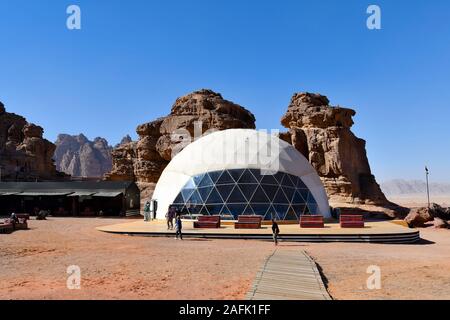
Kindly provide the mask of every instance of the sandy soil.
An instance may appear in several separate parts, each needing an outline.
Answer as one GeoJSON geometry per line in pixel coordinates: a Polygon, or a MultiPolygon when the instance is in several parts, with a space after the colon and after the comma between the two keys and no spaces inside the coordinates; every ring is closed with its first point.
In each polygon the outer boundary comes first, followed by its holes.
{"type": "MultiPolygon", "coordinates": [[[[190,240],[178,241],[170,238],[153,238],[124,236],[97,232],[94,227],[124,222],[116,219],[90,219],[52,218],[48,221],[30,221],[31,231],[19,231],[9,235],[0,235],[0,268],[1,272],[0,299],[243,299],[264,259],[273,252],[274,247],[272,243],[256,241],[226,240],[190,240]],[[68,290],[66,286],[67,275],[66,270],[69,265],[79,265],[82,273],[81,290],[68,290]]],[[[336,299],[450,299],[450,230],[436,230],[428,228],[421,231],[425,241],[418,245],[390,245],[337,243],[323,244],[281,243],[279,250],[306,250],[322,268],[327,280],[330,293],[336,299]],[[368,265],[377,265],[381,267],[382,287],[379,291],[366,289],[367,269],[368,265]]]]}
{"type": "Polygon", "coordinates": [[[105,219],[93,219],[51,218],[47,221],[30,221],[31,231],[20,231],[7,235],[0,235],[0,268],[1,272],[0,291],[0,299],[182,299],[240,299],[244,297],[263,259],[273,251],[273,244],[264,242],[249,242],[237,240],[210,241],[206,240],[186,240],[180,241],[170,238],[155,238],[123,236],[104,233],[93,229],[98,226],[124,222],[123,220],[105,219]],[[81,290],[68,290],[66,285],[67,277],[67,267],[71,265],[78,265],[81,269],[81,290]]]}
{"type": "Polygon", "coordinates": [[[316,244],[308,247],[307,251],[316,261],[320,265],[328,283],[328,290],[335,299],[450,299],[450,230],[438,230],[431,227],[421,229],[421,235],[423,239],[420,244],[402,245],[376,244],[350,244],[346,243],[328,244],[316,244]],[[370,265],[379,266],[381,271],[381,289],[367,290],[366,280],[371,275],[366,273],[370,265]]]}
{"type": "MultiPolygon", "coordinates": [[[[426,195],[419,195],[411,194],[409,195],[405,195],[389,196],[388,199],[393,202],[400,205],[411,208],[420,207],[427,207],[427,199],[426,195]]],[[[436,203],[444,207],[450,207],[450,195],[432,195],[430,199],[430,203],[436,203]]]]}

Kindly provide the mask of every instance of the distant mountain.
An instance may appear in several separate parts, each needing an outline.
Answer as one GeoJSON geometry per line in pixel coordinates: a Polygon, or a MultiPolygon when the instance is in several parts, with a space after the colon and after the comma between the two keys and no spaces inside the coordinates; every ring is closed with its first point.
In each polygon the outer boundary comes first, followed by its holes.
{"type": "Polygon", "coordinates": [[[64,134],[60,134],[55,142],[56,148],[54,155],[55,162],[57,170],[61,171],[76,177],[102,177],[105,173],[110,171],[112,166],[111,152],[112,148],[108,143],[106,139],[98,137],[91,141],[82,134],[75,136],[64,134]]]}
{"type": "Polygon", "coordinates": [[[117,148],[128,143],[132,142],[132,137],[131,139],[130,135],[126,135],[126,136],[122,138],[122,140],[113,148],[117,148]]]}
{"type": "MultiPolygon", "coordinates": [[[[380,184],[382,190],[386,196],[411,195],[418,194],[422,194],[426,193],[426,182],[418,180],[410,180],[397,179],[393,180],[387,181],[380,184]]],[[[430,183],[430,193],[437,195],[450,195],[450,183],[430,183]]]]}

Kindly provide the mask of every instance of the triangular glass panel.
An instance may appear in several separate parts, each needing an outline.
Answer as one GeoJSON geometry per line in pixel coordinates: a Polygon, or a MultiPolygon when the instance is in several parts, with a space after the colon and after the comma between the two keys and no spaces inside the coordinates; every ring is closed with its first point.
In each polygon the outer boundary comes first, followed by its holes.
{"type": "Polygon", "coordinates": [[[208,205],[209,204],[212,203],[223,203],[223,201],[219,193],[216,188],[213,188],[213,189],[210,194],[207,200],[208,205]]]}
{"type": "Polygon", "coordinates": [[[202,199],[202,201],[206,203],[209,196],[214,187],[213,186],[209,186],[207,187],[203,187],[198,189],[198,191],[202,199]]]}
{"type": "Polygon", "coordinates": [[[245,171],[238,181],[238,183],[258,183],[258,182],[251,172],[249,170],[245,170],[245,171]]]}
{"type": "Polygon", "coordinates": [[[292,204],[302,204],[306,203],[306,202],[301,195],[298,189],[294,194],[293,198],[292,199],[292,204]]]}
{"type": "Polygon", "coordinates": [[[184,202],[185,202],[181,193],[180,192],[173,202],[173,204],[184,204],[184,202]]]}
{"type": "Polygon", "coordinates": [[[231,176],[227,171],[224,171],[223,173],[218,180],[217,179],[216,185],[227,184],[234,183],[234,179],[231,176]]]}
{"type": "Polygon", "coordinates": [[[182,215],[187,214],[188,214],[188,210],[187,210],[186,206],[183,205],[182,208],[180,205],[179,210],[179,211],[182,215]]]}
{"type": "Polygon", "coordinates": [[[285,195],[281,188],[279,188],[277,193],[273,201],[273,203],[282,204],[290,204],[290,202],[285,195]]]}
{"type": "Polygon", "coordinates": [[[195,189],[196,187],[196,186],[193,179],[191,177],[184,186],[183,188],[186,189],[195,189]]]}
{"type": "Polygon", "coordinates": [[[206,205],[206,207],[210,215],[220,215],[221,211],[222,211],[223,205],[221,204],[217,204],[215,205],[206,205]]]}
{"type": "Polygon", "coordinates": [[[264,220],[279,219],[276,211],[274,207],[272,206],[270,206],[270,207],[266,213],[265,218],[264,216],[264,220]]]}
{"type": "Polygon", "coordinates": [[[269,203],[271,202],[270,199],[269,199],[261,186],[258,186],[255,191],[253,196],[251,199],[251,203],[269,203]]]}
{"type": "Polygon", "coordinates": [[[241,190],[247,201],[250,201],[258,186],[257,184],[239,184],[239,186],[241,190]]]}
{"type": "Polygon", "coordinates": [[[313,203],[309,203],[308,206],[308,207],[310,214],[314,215],[318,214],[318,208],[317,204],[313,203]]]}
{"type": "Polygon", "coordinates": [[[252,208],[254,213],[258,215],[265,216],[270,206],[269,204],[256,204],[252,203],[250,204],[252,208]]]}
{"type": "Polygon", "coordinates": [[[294,210],[297,216],[299,217],[304,214],[306,206],[307,205],[293,205],[292,207],[294,210]]]}
{"type": "Polygon", "coordinates": [[[295,187],[294,183],[293,183],[289,174],[286,174],[284,179],[283,180],[282,185],[284,186],[295,187]]]}
{"type": "Polygon", "coordinates": [[[228,203],[246,203],[247,201],[243,195],[239,187],[237,186],[235,186],[235,187],[227,200],[228,203]]]}
{"type": "Polygon", "coordinates": [[[284,218],[284,220],[291,221],[296,221],[298,220],[298,216],[297,216],[294,208],[293,207],[289,207],[289,208],[284,218]]]}
{"type": "Polygon", "coordinates": [[[216,186],[216,187],[224,202],[226,202],[229,196],[235,185],[236,184],[229,184],[227,185],[220,185],[216,186]]]}
{"type": "Polygon", "coordinates": [[[308,189],[307,187],[301,179],[302,178],[299,178],[297,184],[297,188],[302,189],[308,189]]]}
{"type": "Polygon", "coordinates": [[[274,199],[276,194],[279,187],[272,185],[263,185],[263,184],[261,185],[265,193],[271,202],[274,199]]]}
{"type": "Polygon", "coordinates": [[[316,203],[315,199],[311,192],[310,193],[309,191],[308,196],[307,202],[310,203],[316,203]]]}
{"type": "Polygon", "coordinates": [[[243,169],[234,169],[232,170],[227,170],[234,180],[235,181],[237,182],[245,170],[243,169]]]}
{"type": "Polygon", "coordinates": [[[273,206],[277,214],[278,218],[278,219],[283,220],[289,208],[289,206],[288,205],[284,205],[274,204],[273,206]]]}
{"type": "Polygon", "coordinates": [[[199,214],[204,215],[209,215],[209,211],[207,210],[206,206],[202,206],[199,212],[199,214]]]}
{"type": "Polygon", "coordinates": [[[209,175],[210,174],[205,174],[200,182],[199,181],[198,187],[202,187],[211,186],[214,184],[209,175]]]}
{"type": "Polygon", "coordinates": [[[261,180],[261,184],[276,185],[278,185],[278,183],[275,178],[274,175],[266,174],[268,175],[263,175],[262,179],[261,180]]]}
{"type": "Polygon", "coordinates": [[[216,183],[216,182],[220,177],[222,175],[222,171],[215,171],[213,172],[209,172],[208,174],[213,182],[216,183]]]}
{"type": "Polygon", "coordinates": [[[309,191],[308,189],[299,189],[298,191],[301,195],[304,200],[305,204],[308,201],[309,191]]]}
{"type": "Polygon", "coordinates": [[[195,190],[190,197],[187,202],[188,203],[190,203],[194,205],[203,203],[203,201],[199,194],[197,190],[195,190]]]}
{"type": "Polygon", "coordinates": [[[295,191],[295,189],[294,188],[286,187],[282,187],[282,189],[284,192],[284,193],[288,199],[290,203],[292,201],[295,191]]]}
{"type": "Polygon", "coordinates": [[[250,171],[258,182],[263,178],[263,175],[261,174],[261,170],[257,169],[249,169],[250,171]]]}
{"type": "Polygon", "coordinates": [[[195,176],[193,179],[193,180],[196,186],[198,186],[202,180],[204,176],[204,174],[202,174],[195,176]]]}
{"type": "Polygon", "coordinates": [[[234,217],[231,210],[225,205],[222,210],[220,215],[221,215],[222,218],[226,220],[233,220],[234,218],[234,217]]]}
{"type": "Polygon", "coordinates": [[[202,206],[191,205],[193,206],[189,207],[188,208],[189,214],[192,215],[198,215],[200,211],[202,208],[202,206]]]}
{"type": "Polygon", "coordinates": [[[298,180],[301,179],[297,176],[290,175],[290,177],[294,185],[294,187],[297,187],[298,183],[298,180]]]}
{"type": "Polygon", "coordinates": [[[253,215],[255,214],[251,206],[249,204],[244,210],[242,214],[245,215],[253,215]]]}
{"type": "Polygon", "coordinates": [[[227,204],[227,206],[233,216],[237,219],[237,217],[243,213],[247,205],[245,204],[227,204]]]}
{"type": "Polygon", "coordinates": [[[278,183],[281,183],[284,178],[285,174],[286,173],[281,172],[277,172],[274,176],[278,183]]]}
{"type": "Polygon", "coordinates": [[[196,189],[182,189],[181,193],[185,202],[187,202],[192,194],[195,190],[196,189]]]}

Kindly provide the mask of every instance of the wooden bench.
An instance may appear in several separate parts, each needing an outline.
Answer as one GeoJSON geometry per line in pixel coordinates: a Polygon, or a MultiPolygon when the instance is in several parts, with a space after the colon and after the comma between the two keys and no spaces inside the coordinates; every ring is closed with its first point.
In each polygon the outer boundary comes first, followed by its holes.
{"type": "Polygon", "coordinates": [[[194,222],[194,228],[220,228],[221,224],[221,217],[217,215],[212,215],[214,216],[199,216],[197,221],[194,222]]]}
{"type": "Polygon", "coordinates": [[[300,227],[303,228],[324,228],[324,220],[323,216],[319,215],[302,215],[300,218],[300,227]]]}
{"type": "Polygon", "coordinates": [[[14,222],[13,220],[8,218],[4,222],[5,225],[11,225],[12,227],[12,231],[17,230],[27,230],[28,228],[28,224],[26,219],[22,218],[18,218],[18,222],[14,222]]]}
{"type": "Polygon", "coordinates": [[[8,234],[14,231],[14,227],[13,224],[8,221],[6,223],[6,221],[4,222],[0,222],[0,234],[8,234]]]}
{"type": "Polygon", "coordinates": [[[340,224],[341,228],[364,228],[364,220],[363,215],[340,215],[340,224]]]}
{"type": "Polygon", "coordinates": [[[240,215],[242,216],[238,216],[238,220],[239,221],[235,222],[235,229],[257,229],[261,228],[262,220],[262,216],[256,215],[240,215]]]}
{"type": "Polygon", "coordinates": [[[28,226],[27,219],[23,218],[19,218],[19,222],[14,224],[14,229],[17,230],[27,230],[28,228],[28,226]]]}
{"type": "Polygon", "coordinates": [[[16,217],[20,219],[23,219],[27,221],[30,219],[30,214],[24,213],[19,213],[15,215],[17,216],[16,217]]]}

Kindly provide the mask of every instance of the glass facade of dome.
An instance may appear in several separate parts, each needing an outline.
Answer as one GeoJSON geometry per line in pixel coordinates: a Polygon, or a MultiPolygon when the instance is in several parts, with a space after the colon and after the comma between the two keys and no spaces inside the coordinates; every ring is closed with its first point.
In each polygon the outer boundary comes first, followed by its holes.
{"type": "Polygon", "coordinates": [[[236,219],[240,215],[262,215],[266,221],[274,218],[281,220],[298,220],[301,215],[311,215],[319,213],[316,201],[307,187],[299,177],[282,172],[274,174],[262,174],[260,170],[254,169],[231,169],[204,173],[190,178],[172,204],[187,218],[195,218],[199,215],[221,215],[223,219],[236,219]]]}

